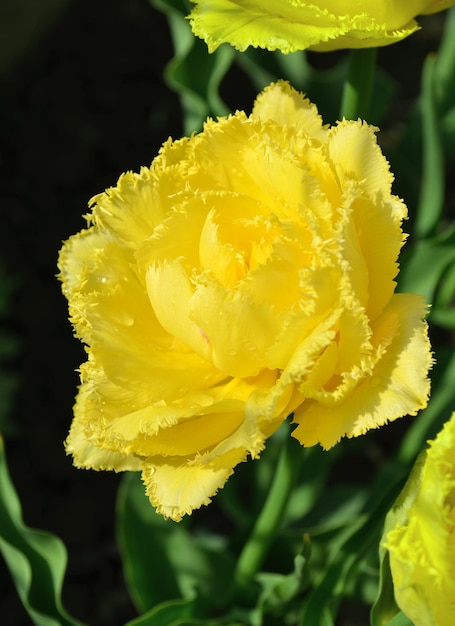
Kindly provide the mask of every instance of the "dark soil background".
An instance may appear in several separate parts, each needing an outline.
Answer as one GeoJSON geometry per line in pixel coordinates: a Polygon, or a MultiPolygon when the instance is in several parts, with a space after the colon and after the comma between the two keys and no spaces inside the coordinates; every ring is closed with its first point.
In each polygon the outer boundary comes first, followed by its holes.
{"type": "MultiPolygon", "coordinates": [[[[93,626],[117,626],[136,616],[124,585],[114,532],[115,495],[119,477],[114,474],[76,471],[61,445],[68,431],[78,379],[76,368],[85,358],[82,348],[74,338],[67,317],[67,306],[55,277],[57,254],[62,241],[86,225],[81,218],[90,197],[114,184],[121,172],[149,164],[165,139],[182,135],[178,97],[165,86],[162,77],[163,67],[173,54],[166,19],[145,0],[68,0],[53,22],[4,68],[0,78],[0,154],[1,180],[0,262],[16,284],[7,323],[8,332],[19,340],[19,350],[9,365],[20,382],[10,419],[14,431],[5,434],[10,471],[22,503],[26,524],[56,533],[68,547],[69,561],[63,596],[65,605],[71,614],[93,626]]],[[[430,30],[414,37],[412,43],[382,51],[380,57],[402,84],[398,106],[406,107],[419,87],[420,64],[415,61],[434,45],[430,30]]],[[[2,561],[0,565],[0,600],[2,625],[19,626],[30,624],[2,561]]],[[[253,91],[242,77],[235,77],[224,89],[233,108],[251,108],[253,91]]],[[[0,16],[5,18],[8,3],[20,11],[29,11],[35,1],[1,1],[0,16]]],[[[328,57],[319,56],[314,63],[326,64],[328,57]]]]}

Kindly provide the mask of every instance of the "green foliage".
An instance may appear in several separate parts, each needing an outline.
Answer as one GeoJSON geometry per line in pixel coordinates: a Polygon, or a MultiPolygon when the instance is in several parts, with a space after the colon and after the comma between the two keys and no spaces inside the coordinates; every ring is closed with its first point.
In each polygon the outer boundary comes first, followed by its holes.
{"type": "Polygon", "coordinates": [[[399,462],[407,464],[409,468],[418,454],[424,447],[428,439],[434,438],[453,411],[455,406],[455,387],[453,383],[455,379],[455,353],[452,347],[438,349],[436,355],[436,362],[432,374],[432,382],[433,386],[431,400],[427,408],[422,411],[409,428],[402,439],[397,456],[399,462]]]}
{"type": "Polygon", "coordinates": [[[421,104],[423,147],[422,180],[418,207],[414,227],[416,237],[421,238],[435,233],[442,214],[444,199],[444,182],[445,177],[444,158],[437,97],[436,70],[436,58],[433,54],[426,58],[423,70],[421,104]]]}
{"type": "Polygon", "coordinates": [[[123,559],[125,578],[132,597],[140,611],[147,611],[162,602],[180,598],[191,599],[197,594],[203,596],[213,594],[220,596],[232,577],[233,561],[225,550],[225,539],[204,534],[194,535],[186,528],[184,523],[176,524],[157,515],[144,493],[144,489],[138,474],[131,473],[124,476],[118,499],[118,539],[123,559]]]}
{"type": "Polygon", "coordinates": [[[223,45],[214,53],[209,55],[205,42],[194,37],[185,16],[189,14],[190,6],[185,0],[151,0],[152,4],[167,15],[175,51],[175,55],[165,68],[164,75],[170,87],[174,89],[180,96],[183,112],[184,134],[189,135],[195,131],[199,131],[208,116],[215,117],[229,113],[228,109],[221,99],[218,91],[220,82],[230,66],[234,58],[234,52],[230,46],[223,45]]]}
{"type": "Polygon", "coordinates": [[[430,313],[430,320],[438,321],[441,325],[453,327],[455,320],[453,313],[453,306],[455,295],[453,274],[455,270],[455,230],[453,228],[433,237],[416,241],[406,248],[402,257],[402,266],[399,278],[399,291],[423,294],[426,302],[433,303],[430,313]]]}
{"type": "Polygon", "coordinates": [[[401,612],[400,612],[385,626],[414,626],[413,622],[408,618],[401,612]]]}
{"type": "Polygon", "coordinates": [[[396,604],[394,596],[392,575],[390,570],[389,555],[387,551],[381,548],[380,551],[380,570],[379,589],[378,596],[371,612],[371,626],[387,626],[398,613],[399,610],[396,604]]]}
{"type": "Polygon", "coordinates": [[[300,626],[324,626],[328,623],[335,623],[335,618],[342,598],[349,596],[350,581],[352,577],[357,578],[362,570],[370,551],[376,547],[385,514],[390,506],[397,492],[397,486],[393,485],[376,507],[366,503],[363,511],[339,528],[336,533],[330,534],[326,545],[327,555],[324,563],[310,593],[304,603],[300,626]]]}
{"type": "Polygon", "coordinates": [[[342,483],[328,484],[334,463],[355,448],[356,442],[345,442],[330,453],[315,448],[304,451],[296,489],[290,501],[288,510],[262,569],[246,591],[237,596],[231,584],[238,546],[244,542],[245,529],[254,522],[274,476],[278,450],[283,442],[283,428],[272,437],[261,461],[244,464],[237,469],[245,471],[245,480],[232,481],[217,495],[216,504],[222,508],[231,531],[226,537],[203,530],[196,519],[177,524],[157,516],[146,497],[138,475],[132,474],[124,476],[118,498],[118,535],[128,588],[142,616],[130,624],[153,625],[161,618],[163,624],[265,626],[296,624],[316,626],[334,624],[344,597],[352,597],[367,606],[373,599],[378,566],[376,552],[384,518],[401,487],[404,470],[397,477],[395,468],[384,468],[382,476],[369,490],[342,483]],[[257,502],[251,506],[251,519],[237,515],[234,503],[245,508],[241,498],[248,490],[248,481],[258,489],[257,502]]]}
{"type": "Polygon", "coordinates": [[[161,603],[149,611],[145,613],[138,618],[129,622],[127,626],[184,626],[195,622],[187,620],[193,616],[194,606],[194,600],[176,600],[161,603]]]}
{"type": "Polygon", "coordinates": [[[0,438],[0,550],[10,571],[18,593],[24,606],[33,622],[38,626],[82,626],[82,623],[69,616],[62,606],[61,591],[67,560],[65,547],[58,538],[46,532],[31,529],[23,524],[20,503],[8,473],[3,442],[0,438]]]}
{"type": "Polygon", "coordinates": [[[443,206],[442,192],[444,183],[443,166],[452,163],[455,158],[455,88],[453,78],[455,70],[455,11],[448,10],[442,39],[436,53],[429,56],[423,66],[421,85],[421,94],[415,101],[411,114],[408,119],[403,120],[406,125],[399,134],[403,135],[390,154],[392,165],[400,195],[405,198],[410,209],[419,206],[419,214],[412,210],[410,215],[412,226],[416,225],[416,230],[419,237],[433,234],[430,229],[436,225],[435,217],[443,206]],[[432,199],[431,191],[437,194],[432,199]],[[435,157],[435,163],[430,162],[435,157]]]}

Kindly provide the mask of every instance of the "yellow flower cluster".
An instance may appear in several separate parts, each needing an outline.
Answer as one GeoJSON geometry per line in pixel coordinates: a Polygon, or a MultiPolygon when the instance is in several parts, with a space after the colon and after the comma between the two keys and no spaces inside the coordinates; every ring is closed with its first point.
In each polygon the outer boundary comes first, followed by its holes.
{"type": "Polygon", "coordinates": [[[67,449],[77,466],[96,469],[141,470],[150,500],[160,513],[176,520],[209,501],[242,460],[259,455],[267,439],[292,412],[297,426],[293,434],[303,445],[330,448],[344,436],[353,437],[426,406],[429,391],[428,370],[432,363],[421,296],[394,293],[398,254],[405,239],[400,225],[406,217],[406,205],[391,193],[392,175],[375,139],[374,128],[360,121],[343,121],[330,128],[324,126],[315,106],[282,81],[261,92],[249,117],[243,112],[207,123],[200,134],[165,144],[150,167],[120,176],[117,186],[91,200],[90,227],[67,241],[59,257],[60,276],[77,336],[87,345],[88,359],[81,369],[81,383],[67,449]]]}
{"type": "Polygon", "coordinates": [[[301,0],[191,0],[196,5],[190,16],[190,22],[194,33],[206,41],[211,52],[225,41],[241,51],[251,46],[281,51],[287,53],[308,48],[317,51],[327,51],[345,48],[360,48],[382,46],[397,42],[415,32],[419,27],[414,18],[418,15],[434,13],[445,9],[455,4],[455,0],[315,0],[308,2],[301,0]]]}
{"type": "Polygon", "coordinates": [[[386,520],[384,547],[388,549],[396,599],[400,608],[412,621],[415,626],[453,626],[455,613],[455,412],[427,451],[421,455],[399,499],[386,520]]]}

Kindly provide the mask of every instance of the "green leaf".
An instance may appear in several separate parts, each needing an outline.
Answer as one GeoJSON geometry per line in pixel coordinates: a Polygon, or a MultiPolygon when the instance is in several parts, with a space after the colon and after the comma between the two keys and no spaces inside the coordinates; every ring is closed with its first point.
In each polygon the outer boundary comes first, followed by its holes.
{"type": "Polygon", "coordinates": [[[444,158],[439,118],[439,114],[435,83],[436,65],[436,55],[429,55],[425,61],[423,71],[421,105],[423,132],[423,151],[422,180],[418,207],[414,225],[415,234],[420,239],[434,233],[442,213],[444,202],[445,173],[444,158]]]}
{"type": "Polygon", "coordinates": [[[373,546],[377,544],[385,515],[394,501],[401,486],[401,480],[384,487],[381,500],[374,503],[352,521],[350,525],[340,530],[331,543],[329,556],[325,563],[320,576],[315,582],[313,589],[305,601],[304,610],[300,626],[325,626],[332,619],[331,612],[336,613],[338,604],[355,567],[359,571],[360,565],[373,546]]]}
{"type": "Polygon", "coordinates": [[[129,622],[124,626],[183,626],[188,623],[187,618],[192,617],[195,603],[194,599],[188,600],[175,600],[161,603],[145,614],[129,622]]]}
{"type": "Polygon", "coordinates": [[[455,87],[453,79],[455,68],[455,9],[452,8],[447,11],[443,36],[437,54],[437,62],[435,80],[438,99],[443,107],[447,103],[452,105],[455,101],[455,87]]]}
{"type": "Polygon", "coordinates": [[[311,545],[308,536],[304,536],[302,552],[297,554],[294,560],[294,571],[287,575],[275,573],[262,572],[256,577],[262,588],[256,612],[261,617],[265,614],[280,607],[285,606],[300,593],[308,587],[309,583],[309,560],[311,552],[311,545]]]}
{"type": "Polygon", "coordinates": [[[406,293],[417,293],[423,295],[427,303],[434,302],[436,290],[444,274],[455,262],[455,228],[432,238],[419,241],[413,246],[404,250],[401,261],[401,269],[398,281],[399,291],[406,293]]]}
{"type": "Polygon", "coordinates": [[[319,446],[316,446],[302,450],[303,457],[299,480],[290,497],[286,514],[286,520],[289,525],[301,519],[313,510],[317,504],[318,498],[324,489],[330,469],[337,457],[337,454],[329,454],[319,446]]]}
{"type": "Polygon", "coordinates": [[[176,523],[170,520],[166,520],[156,513],[145,494],[145,490],[138,473],[129,473],[124,476],[118,493],[117,512],[117,536],[122,557],[125,577],[132,599],[141,612],[149,610],[164,601],[173,601],[178,598],[192,599],[197,592],[215,598],[220,597],[227,588],[233,569],[233,564],[227,555],[222,541],[215,541],[213,537],[192,535],[187,529],[184,522],[176,523]]]}
{"type": "Polygon", "coordinates": [[[284,55],[279,51],[270,51],[258,48],[249,47],[243,52],[236,52],[236,64],[240,66],[249,77],[256,90],[260,91],[270,83],[281,78],[289,80],[296,89],[305,89],[310,82],[314,78],[316,73],[314,69],[309,65],[305,52],[301,51],[284,55]]]}
{"type": "Polygon", "coordinates": [[[388,626],[414,626],[414,623],[407,617],[401,612],[400,612],[389,622],[385,625],[388,626]]]}
{"type": "Polygon", "coordinates": [[[182,600],[174,600],[161,603],[146,613],[128,623],[124,626],[227,626],[243,626],[245,622],[238,622],[236,619],[229,616],[216,619],[201,619],[193,616],[198,612],[198,598],[182,600]]]}
{"type": "Polygon", "coordinates": [[[49,533],[28,528],[23,524],[21,506],[8,472],[3,442],[0,437],[0,549],[12,576],[23,605],[36,626],[75,626],[83,624],[69,616],[62,606],[61,591],[67,559],[65,547],[59,539],[49,533]]]}
{"type": "Polygon", "coordinates": [[[429,438],[433,438],[439,431],[445,420],[449,418],[455,404],[455,387],[453,383],[455,379],[455,353],[452,348],[438,350],[436,354],[436,363],[431,376],[432,380],[433,390],[430,402],[427,408],[420,412],[419,416],[415,419],[403,438],[398,454],[398,460],[404,464],[412,463],[429,438]]]}
{"type": "Polygon", "coordinates": [[[448,158],[453,159],[455,155],[455,85],[453,79],[455,71],[455,10],[452,8],[446,12],[446,19],[444,33],[438,50],[434,77],[436,94],[439,106],[439,115],[445,154],[448,158]]]}
{"type": "Polygon", "coordinates": [[[371,626],[386,626],[396,615],[399,610],[395,602],[393,582],[390,568],[389,557],[389,552],[380,547],[380,577],[378,595],[371,612],[371,626]]]}
{"type": "Polygon", "coordinates": [[[184,115],[184,133],[188,135],[195,131],[199,131],[207,117],[215,117],[228,114],[230,110],[223,102],[219,94],[219,85],[234,60],[235,52],[233,48],[227,44],[220,46],[214,53],[209,54],[205,42],[195,37],[192,32],[189,24],[185,17],[190,13],[190,5],[182,0],[151,0],[152,4],[167,15],[174,46],[175,56],[166,67],[164,76],[170,87],[176,91],[180,97],[184,115]]]}
{"type": "MultiPolygon", "coordinates": [[[[443,154],[447,162],[455,159],[455,82],[453,78],[455,70],[455,12],[453,8],[441,15],[446,15],[446,23],[442,39],[434,61],[434,67],[425,67],[425,76],[421,87],[427,81],[426,94],[422,94],[415,102],[413,109],[406,122],[402,139],[388,155],[392,163],[392,170],[395,174],[395,193],[404,198],[410,208],[419,204],[418,194],[420,186],[415,183],[422,177],[421,166],[421,158],[423,151],[425,124],[437,122],[439,127],[439,138],[441,142],[443,154]],[[436,113],[434,107],[436,103],[437,119],[431,122],[428,116],[428,95],[433,101],[430,105],[433,110],[432,115],[436,113]],[[422,120],[426,106],[427,123],[422,120]],[[422,102],[426,97],[427,103],[422,102]]],[[[412,210],[410,214],[411,221],[415,218],[412,210]]],[[[429,203],[432,197],[427,197],[429,203]]]]}
{"type": "Polygon", "coordinates": [[[455,309],[454,305],[455,299],[455,262],[446,268],[441,277],[440,281],[433,304],[431,314],[431,323],[451,329],[455,327],[455,309]]]}

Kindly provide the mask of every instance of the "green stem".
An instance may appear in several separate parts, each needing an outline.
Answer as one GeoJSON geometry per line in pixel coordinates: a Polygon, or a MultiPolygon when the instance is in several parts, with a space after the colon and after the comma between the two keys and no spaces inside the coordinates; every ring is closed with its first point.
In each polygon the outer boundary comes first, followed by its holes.
{"type": "Polygon", "coordinates": [[[342,99],[340,115],[340,119],[355,120],[359,118],[369,121],[368,120],[375,66],[376,66],[377,48],[366,48],[362,49],[352,49],[349,54],[349,61],[348,76],[345,82],[342,99]]]}
{"type": "Polygon", "coordinates": [[[299,443],[290,436],[290,427],[287,423],[288,431],[281,450],[276,470],[270,491],[253,529],[252,533],[240,555],[234,576],[234,586],[237,593],[246,590],[256,574],[260,569],[279,528],[286,509],[291,491],[298,474],[300,463],[302,459],[302,449],[299,443]]]}
{"type": "Polygon", "coordinates": [[[442,110],[450,108],[451,104],[453,79],[455,71],[455,7],[451,7],[447,12],[443,38],[438,51],[435,72],[435,80],[437,103],[442,110]]]}

